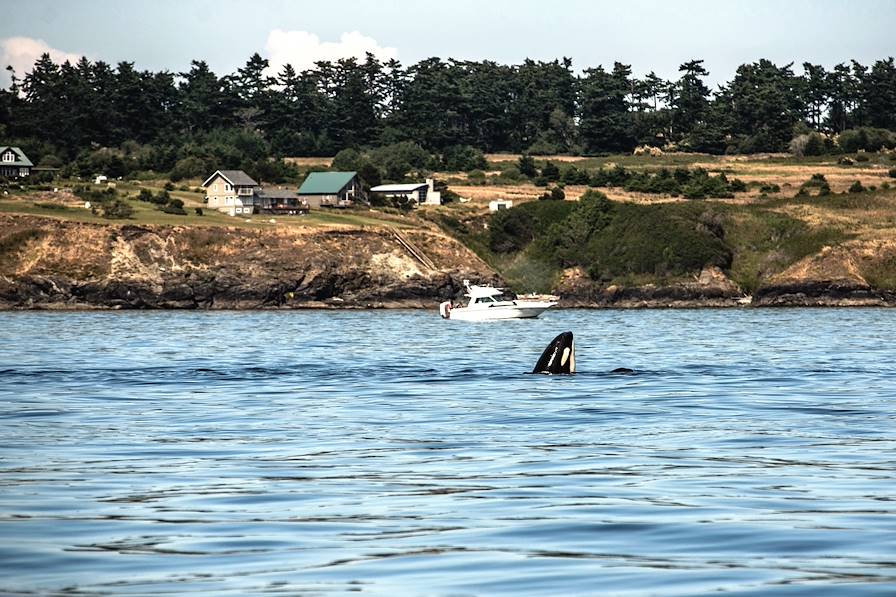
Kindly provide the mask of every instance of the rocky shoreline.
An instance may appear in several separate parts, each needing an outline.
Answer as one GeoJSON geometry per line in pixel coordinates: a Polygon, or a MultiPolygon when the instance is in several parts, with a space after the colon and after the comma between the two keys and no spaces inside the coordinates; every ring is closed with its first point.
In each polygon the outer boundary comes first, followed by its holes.
{"type": "MultiPolygon", "coordinates": [[[[0,310],[163,310],[170,309],[203,310],[396,309],[436,309],[439,302],[456,297],[462,292],[461,280],[448,274],[426,280],[409,280],[404,284],[379,291],[357,288],[358,279],[315,278],[309,285],[300,280],[280,281],[273,285],[261,286],[243,283],[228,276],[194,277],[168,281],[160,287],[134,282],[76,282],[60,277],[26,276],[13,279],[0,276],[0,310]],[[340,288],[341,296],[328,295],[340,288]],[[350,286],[356,286],[353,292],[346,292],[350,286]]],[[[709,289],[698,289],[677,285],[665,286],[611,287],[586,295],[562,296],[557,309],[654,309],[828,307],[896,307],[896,293],[835,283],[811,283],[764,287],[753,296],[723,293],[709,289]]]]}
{"type": "MultiPolygon", "coordinates": [[[[111,310],[146,309],[241,310],[266,309],[368,309],[401,308],[436,309],[440,301],[460,298],[464,279],[501,285],[499,276],[466,247],[436,230],[391,231],[382,229],[212,228],[88,224],[28,216],[0,215],[0,310],[111,310]]],[[[718,268],[709,268],[690,279],[662,285],[602,286],[577,270],[566,271],[555,292],[561,297],[558,308],[707,308],[896,306],[896,292],[875,289],[848,268],[821,267],[827,262],[848,263],[837,251],[827,251],[795,270],[770,281],[748,296],[718,268]],[[838,276],[821,275],[833,270],[838,276]]]]}

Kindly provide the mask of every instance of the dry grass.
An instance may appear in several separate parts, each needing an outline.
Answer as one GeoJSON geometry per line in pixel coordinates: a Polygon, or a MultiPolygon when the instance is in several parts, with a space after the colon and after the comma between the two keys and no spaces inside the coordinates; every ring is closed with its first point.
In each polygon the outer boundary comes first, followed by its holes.
{"type": "Polygon", "coordinates": [[[294,164],[300,167],[312,167],[316,166],[325,167],[329,167],[332,165],[333,157],[288,157],[283,159],[285,162],[294,164]]]}

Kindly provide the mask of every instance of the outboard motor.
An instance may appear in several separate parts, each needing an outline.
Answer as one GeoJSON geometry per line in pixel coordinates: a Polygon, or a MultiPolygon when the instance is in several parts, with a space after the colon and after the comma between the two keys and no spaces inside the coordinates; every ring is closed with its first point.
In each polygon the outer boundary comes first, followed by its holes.
{"type": "Polygon", "coordinates": [[[439,310],[440,314],[443,319],[450,319],[450,312],[452,307],[452,303],[450,301],[446,301],[439,304],[439,310]]]}

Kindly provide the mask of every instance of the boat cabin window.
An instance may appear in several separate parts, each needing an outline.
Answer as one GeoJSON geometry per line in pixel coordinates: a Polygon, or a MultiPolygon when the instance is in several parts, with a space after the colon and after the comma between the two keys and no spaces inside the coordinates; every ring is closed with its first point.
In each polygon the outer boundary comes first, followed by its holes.
{"type": "Polygon", "coordinates": [[[496,302],[494,298],[490,296],[486,297],[480,297],[475,300],[475,303],[492,303],[496,302]]]}

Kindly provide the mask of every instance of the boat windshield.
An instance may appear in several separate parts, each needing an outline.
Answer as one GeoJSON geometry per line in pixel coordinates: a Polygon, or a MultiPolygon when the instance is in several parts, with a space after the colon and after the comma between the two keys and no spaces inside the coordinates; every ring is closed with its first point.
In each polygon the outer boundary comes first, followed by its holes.
{"type": "Polygon", "coordinates": [[[473,302],[475,304],[491,304],[499,302],[505,302],[510,300],[508,296],[504,294],[499,294],[499,295],[480,297],[475,298],[473,302]]]}

